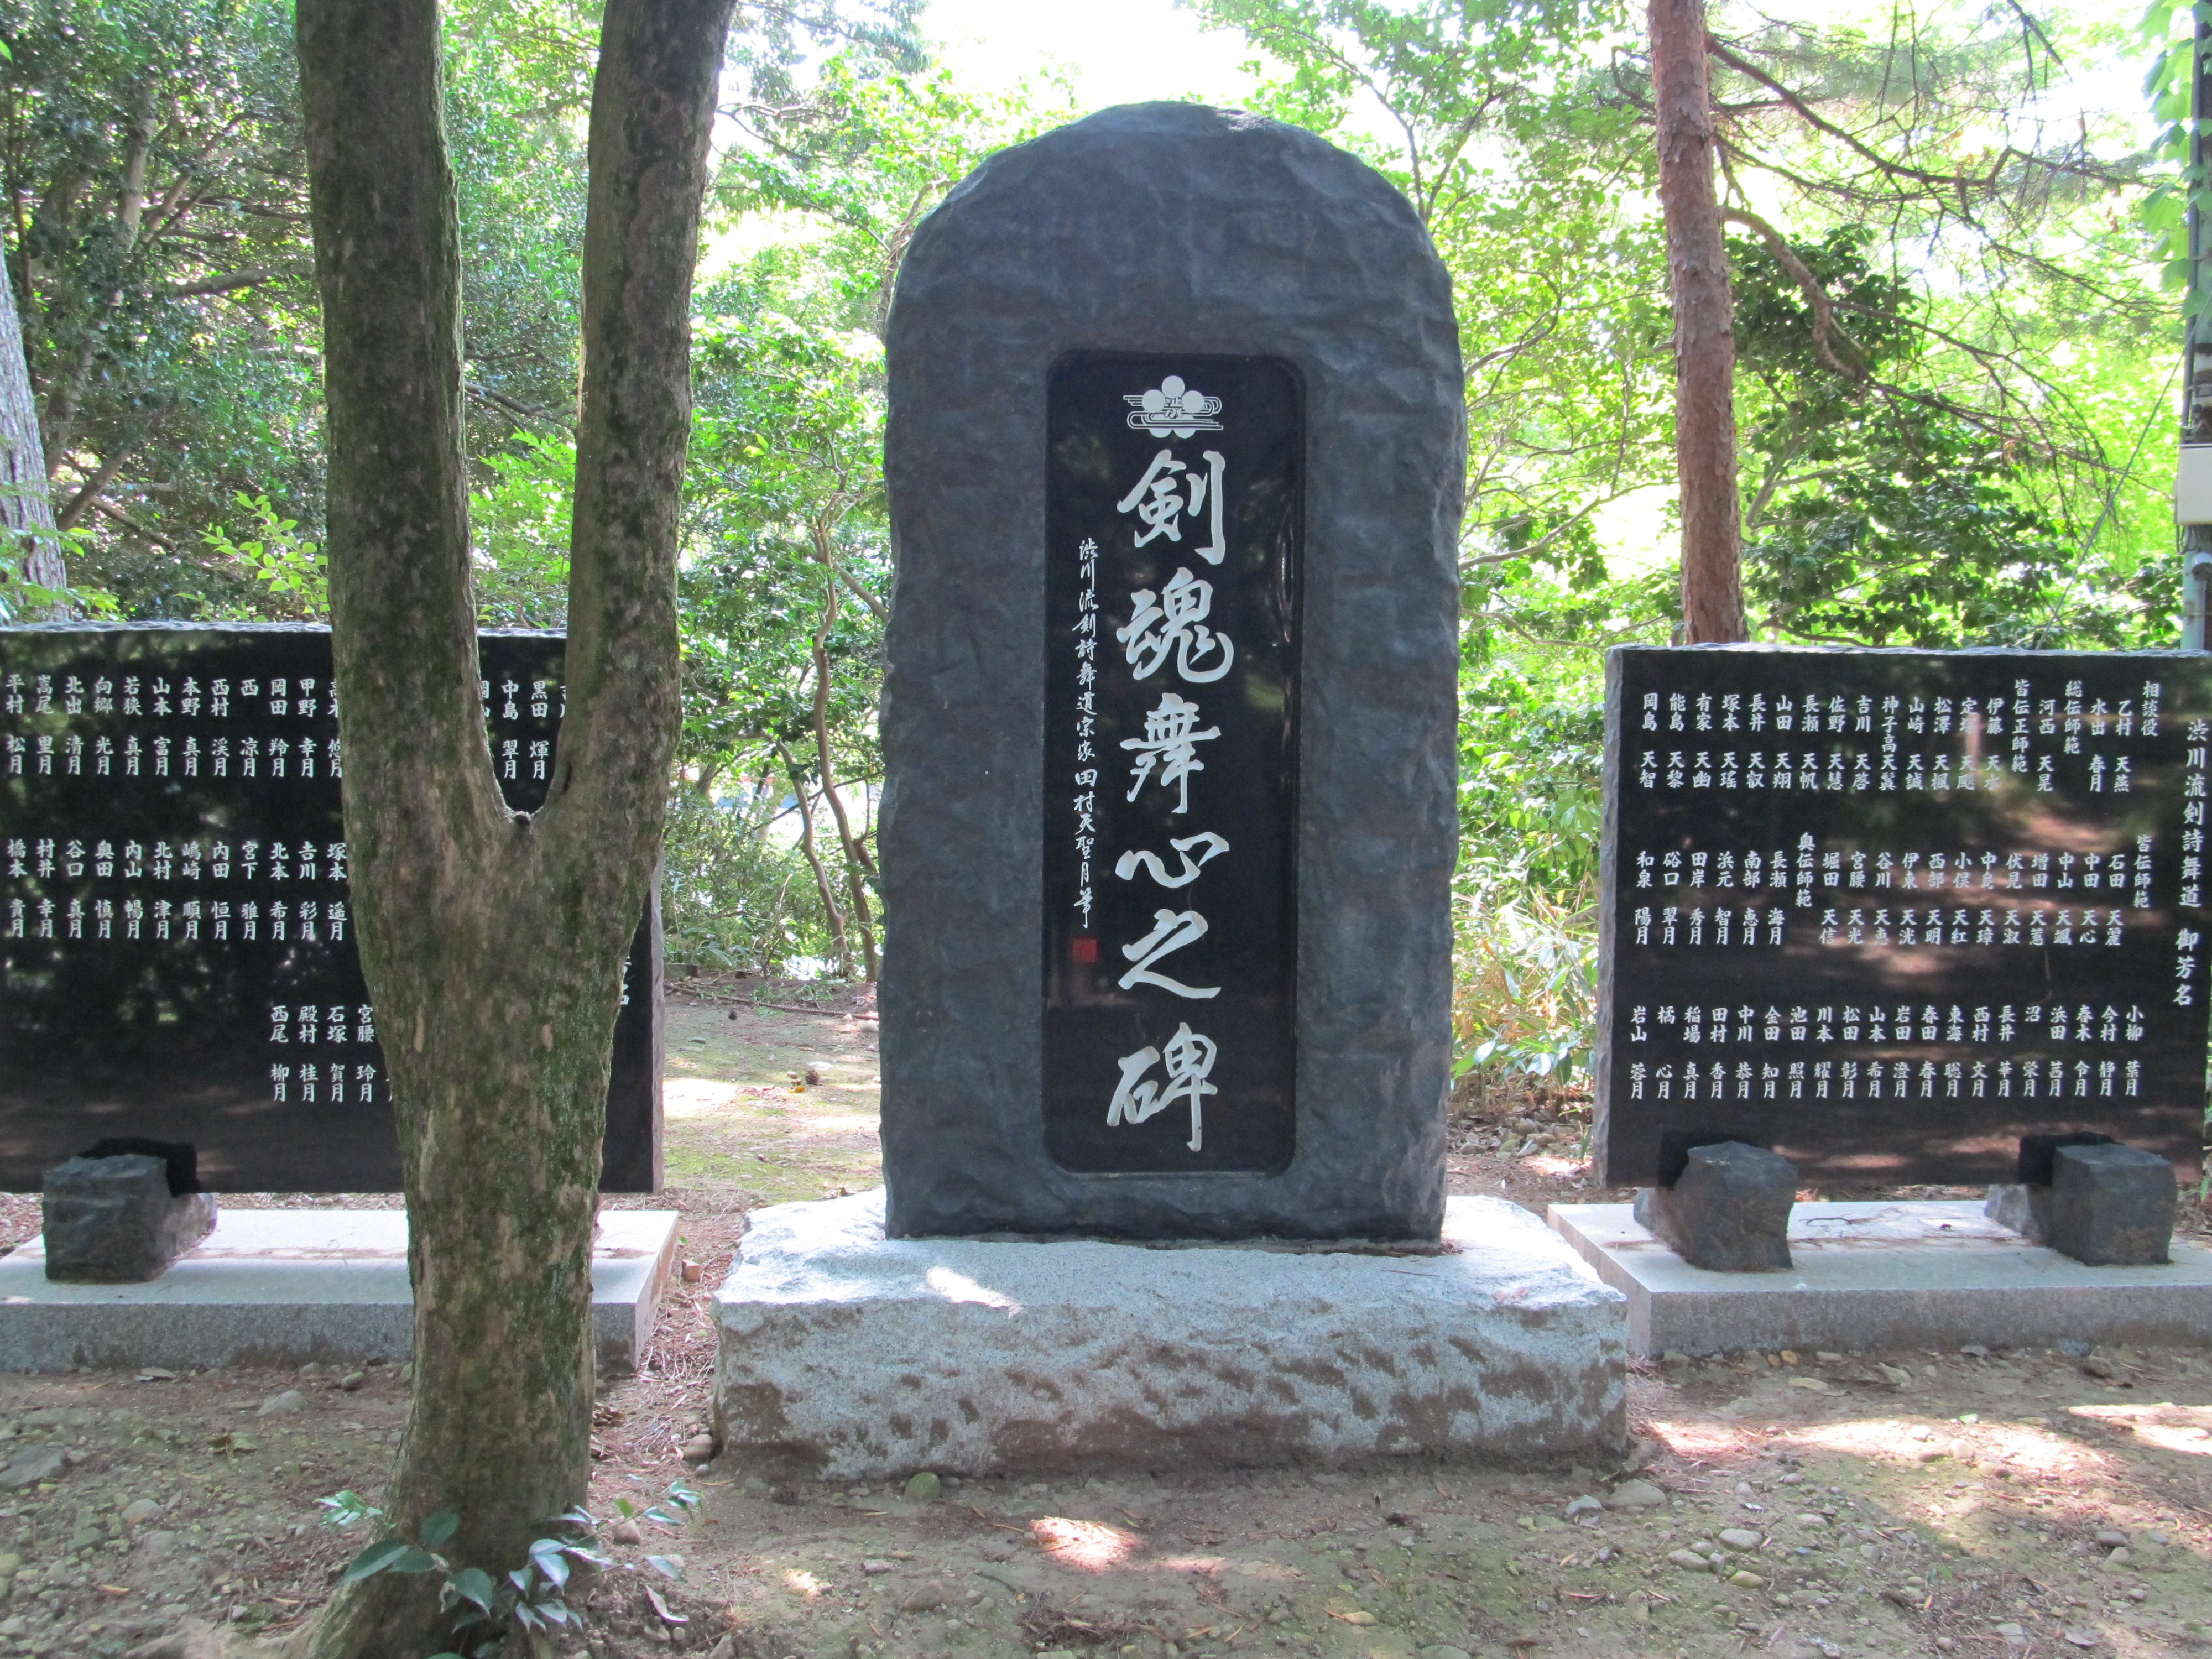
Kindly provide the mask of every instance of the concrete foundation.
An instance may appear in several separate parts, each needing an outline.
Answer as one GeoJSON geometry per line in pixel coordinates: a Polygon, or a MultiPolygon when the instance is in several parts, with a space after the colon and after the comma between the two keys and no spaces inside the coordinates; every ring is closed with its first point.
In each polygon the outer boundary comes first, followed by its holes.
{"type": "MultiPolygon", "coordinates": [[[[0,1260],[0,1370],[39,1372],[92,1368],[291,1366],[313,1361],[407,1360],[411,1352],[411,1294],[406,1264],[407,1219],[401,1210],[234,1209],[222,1212],[215,1231],[155,1281],[126,1285],[63,1284],[46,1279],[43,1241],[32,1240],[0,1260]]],[[[673,1267],[678,1215],[672,1211],[603,1211],[592,1267],[597,1360],[603,1375],[632,1371],[653,1328],[659,1297],[673,1267]]]]}
{"type": "Polygon", "coordinates": [[[1694,1355],[1748,1348],[1848,1351],[1892,1348],[1953,1349],[1974,1341],[1995,1346],[2047,1346],[2057,1341],[2198,1346],[2212,1340],[2212,1250],[2176,1241],[2170,1264],[2092,1267],[2027,1241],[1984,1214],[1980,1200],[1909,1202],[1798,1203],[1790,1222],[1790,1272],[1750,1275],[1710,1272],[1692,1267],[1633,1219],[1628,1204],[1552,1206],[1550,1223],[1603,1280],[1627,1296],[1630,1347],[1638,1357],[1677,1351],[1694,1355]]]}
{"type": "Polygon", "coordinates": [[[1625,1308],[1535,1217],[1499,1199],[1449,1200],[1442,1248],[1432,1254],[1364,1254],[1338,1247],[884,1238],[881,1190],[839,1200],[778,1206],[756,1212],[730,1278],[717,1293],[717,1405],[726,1466],[779,1476],[879,1480],[926,1468],[945,1473],[1353,1463],[1401,1457],[1527,1456],[1620,1445],[1625,1437],[1625,1308]]]}

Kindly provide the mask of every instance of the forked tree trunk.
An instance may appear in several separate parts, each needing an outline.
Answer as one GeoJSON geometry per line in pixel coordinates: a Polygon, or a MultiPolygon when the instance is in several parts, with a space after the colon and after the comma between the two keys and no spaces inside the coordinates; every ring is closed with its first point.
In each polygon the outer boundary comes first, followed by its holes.
{"type": "MultiPolygon", "coordinates": [[[[499,1575],[523,1562],[528,1542],[586,1492],[592,1389],[589,1270],[611,1047],[623,961],[654,864],[679,714],[674,569],[678,500],[690,422],[689,304],[711,119],[732,0],[608,0],[590,118],[582,383],[569,592],[567,702],[546,805],[527,817],[507,811],[495,782],[478,700],[464,467],[456,204],[445,149],[436,0],[299,0],[298,21],[318,276],[325,311],[332,614],[346,768],[344,807],[363,961],[392,1079],[409,1215],[416,1368],[410,1415],[385,1501],[390,1523],[410,1537],[428,1512],[453,1509],[462,1522],[445,1553],[499,1575]]],[[[315,1655],[415,1659],[435,1648],[434,1583],[386,1573],[337,1592],[306,1645],[315,1655]]]]}
{"type": "Polygon", "coordinates": [[[1649,20],[1661,199],[1666,230],[1674,326],[1676,444],[1681,526],[1681,586],[1686,643],[1738,641],[1746,638],[1741,580],[1741,541],[1733,382],[1735,354],[1732,306],[1721,214],[1714,184],[1714,135],[1703,0],[1650,0],[1649,20]]]}

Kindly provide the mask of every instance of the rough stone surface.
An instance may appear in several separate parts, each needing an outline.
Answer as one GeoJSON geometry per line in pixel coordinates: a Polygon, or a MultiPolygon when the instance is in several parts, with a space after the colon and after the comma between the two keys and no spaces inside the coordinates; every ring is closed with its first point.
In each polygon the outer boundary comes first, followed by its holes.
{"type": "Polygon", "coordinates": [[[1214,1245],[1163,1249],[1096,1241],[886,1240],[881,1192],[757,1211],[731,1276],[717,1293],[717,1406],[726,1464],[776,1478],[807,1474],[842,1480],[1103,1468],[1358,1462],[1407,1455],[1547,1454],[1625,1443],[1623,1308],[1533,1216],[1499,1199],[1451,1199],[1441,1254],[1386,1255],[1214,1245]]]}
{"type": "MultiPolygon", "coordinates": [[[[295,1367],[337,1360],[406,1360],[411,1353],[412,1300],[406,1264],[407,1221],[402,1210],[230,1210],[208,1237],[152,1283],[92,1285],[54,1282],[46,1276],[44,1241],[34,1238],[0,1259],[0,1371],[59,1371],[78,1367],[295,1367]]],[[[625,1374],[633,1370],[653,1329],[660,1293],[674,1269],[677,1216],[673,1211],[603,1210],[592,1260],[593,1328],[601,1374],[625,1374]]]]}
{"type": "Polygon", "coordinates": [[[216,1205],[212,1196],[199,1192],[173,1193],[169,1161],[139,1152],[73,1158],[46,1172],[42,1191],[43,1235],[46,1242],[45,1266],[48,1279],[68,1283],[106,1284],[147,1282],[158,1278],[183,1254],[209,1235],[216,1223],[216,1205]]]}
{"type": "Polygon", "coordinates": [[[2031,1243],[2044,1244],[2048,1240],[2050,1189],[2047,1185],[2028,1182],[1992,1184],[1988,1192],[1983,1213],[1990,1219],[2016,1233],[2031,1243]]]}
{"type": "Polygon", "coordinates": [[[2047,1240],[2051,1248],[2089,1266],[2151,1265],[2166,1263],[2179,1203],[2173,1165],[2165,1157],[2123,1144],[2063,1146],[2054,1153],[2047,1240]]]}
{"type": "Polygon", "coordinates": [[[1604,1280],[1628,1295],[1631,1351],[1638,1356],[1696,1355],[1746,1349],[1852,1352],[1910,1349],[1954,1352],[1970,1343],[2004,1348],[2092,1345],[2201,1347],[2212,1327],[2212,1250],[2177,1240],[2168,1266],[2090,1267],[2026,1241],[1985,1214],[1979,1200],[1799,1203],[1790,1218],[1793,1267],[1788,1273],[1724,1274],[1692,1267],[1633,1218],[1628,1204],[1552,1206],[1549,1220],[1604,1280]]]}
{"type": "Polygon", "coordinates": [[[1791,1266],[1787,1230],[1797,1186],[1793,1165],[1777,1154],[1739,1141],[1691,1148],[1684,1170],[1673,1187],[1641,1188],[1634,1201],[1634,1218],[1694,1267],[1717,1272],[1783,1272],[1791,1266]]]}
{"type": "Polygon", "coordinates": [[[887,774],[880,836],[889,931],[880,994],[885,1170],[894,1235],[1091,1232],[1131,1237],[1435,1237],[1443,1215],[1443,1099],[1449,1075],[1449,876],[1455,852],[1456,549],[1464,443],[1461,362],[1448,276],[1409,206],[1377,173],[1314,136],[1250,115],[1169,103],[1109,110],[989,159],[920,227],[902,266],[887,331],[890,412],[886,459],[897,579],[881,721],[887,774]],[[1279,1176],[1077,1176],[1052,1164],[1042,1146],[1042,843],[1046,390],[1053,362],[1073,349],[1267,355],[1291,362],[1304,380],[1308,442],[1300,641],[1297,1152],[1279,1176]]]}

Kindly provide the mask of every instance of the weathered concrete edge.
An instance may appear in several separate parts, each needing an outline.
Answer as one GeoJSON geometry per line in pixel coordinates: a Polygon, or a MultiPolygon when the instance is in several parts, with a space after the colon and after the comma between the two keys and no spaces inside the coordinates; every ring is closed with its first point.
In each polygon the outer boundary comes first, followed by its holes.
{"type": "MultiPolygon", "coordinates": [[[[411,1357],[412,1310],[402,1261],[383,1273],[346,1261],[293,1264],[286,1274],[329,1279],[350,1286],[350,1300],[317,1296],[254,1295],[255,1285],[274,1291],[270,1274],[241,1273],[236,1299],[133,1301],[128,1286],[98,1287],[111,1293],[101,1300],[0,1302],[0,1373],[33,1374],[158,1366],[173,1370],[293,1366],[335,1361],[404,1363],[411,1357]]],[[[669,1211],[608,1212],[658,1219],[658,1237],[650,1253],[597,1254],[593,1265],[592,1332],[597,1365],[602,1376],[629,1375],[638,1366],[657,1325],[660,1301],[673,1272],[679,1215],[669,1211]]]]}
{"type": "Polygon", "coordinates": [[[1575,1231],[1553,1206],[1550,1223],[1601,1280],[1626,1297],[1629,1353],[1640,1359],[1674,1351],[1697,1356],[1751,1349],[1791,1348],[1844,1352],[1894,1349],[1954,1349],[1974,1341],[1993,1347],[2049,1346],[2064,1339],[2104,1344],[2202,1347],[2212,1344],[2212,1285],[2196,1283],[1919,1287],[1881,1285],[1844,1290],[1799,1288],[1791,1274],[1744,1275],[1773,1280],[1770,1286],[1713,1291],[1654,1291],[1600,1243],[1575,1231]]]}

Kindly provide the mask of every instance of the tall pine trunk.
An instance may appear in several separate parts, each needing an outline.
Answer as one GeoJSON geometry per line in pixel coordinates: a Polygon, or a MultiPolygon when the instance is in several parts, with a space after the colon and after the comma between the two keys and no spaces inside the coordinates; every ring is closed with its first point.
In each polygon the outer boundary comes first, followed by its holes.
{"type": "MultiPolygon", "coordinates": [[[[67,573],[56,529],[37,407],[29,379],[25,343],[12,281],[0,270],[0,521],[12,541],[14,573],[37,586],[58,590],[66,586],[67,573]]],[[[44,615],[58,619],[66,616],[65,607],[39,607],[44,615]]]]}
{"type": "Polygon", "coordinates": [[[1681,584],[1685,643],[1737,641],[1746,638],[1741,580],[1741,543],[1733,387],[1735,354],[1732,306],[1721,214],[1714,182],[1714,135],[1703,0],[1650,0],[1649,21],[1661,198],[1667,240],[1674,326],[1676,445],[1681,527],[1681,584]]]}
{"type": "MultiPolygon", "coordinates": [[[[625,955],[654,865],[679,714],[674,576],[678,501],[690,422],[689,306],[710,127],[732,0],[608,0],[590,118],[581,400],[571,555],[566,708],[545,805],[532,816],[509,812],[497,789],[478,698],[465,475],[456,202],[445,145],[436,0],[299,0],[298,21],[318,278],[325,311],[332,626],[346,765],[344,809],[362,952],[392,1079],[410,1225],[416,1371],[409,1419],[384,1504],[392,1526],[412,1537],[426,1514],[450,1508],[462,1521],[445,1554],[501,1576],[586,1488],[592,1387],[590,1262],[611,1048],[625,955]]],[[[387,1573],[340,1589],[314,1630],[312,1653],[414,1659],[435,1647],[434,1583],[387,1573]]]]}

